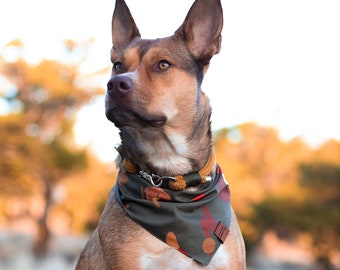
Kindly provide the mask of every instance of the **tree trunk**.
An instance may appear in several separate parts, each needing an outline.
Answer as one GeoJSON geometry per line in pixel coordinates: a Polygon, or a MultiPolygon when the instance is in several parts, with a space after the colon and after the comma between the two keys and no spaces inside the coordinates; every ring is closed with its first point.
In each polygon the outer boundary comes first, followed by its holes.
{"type": "Polygon", "coordinates": [[[43,213],[40,219],[39,219],[37,223],[38,227],[38,234],[35,242],[33,248],[34,255],[37,257],[41,257],[45,256],[48,250],[48,246],[51,234],[48,227],[47,220],[50,208],[52,204],[52,189],[51,185],[48,180],[43,180],[44,188],[44,194],[45,204],[43,213]]]}
{"type": "Polygon", "coordinates": [[[318,258],[317,257],[316,267],[317,265],[317,270],[332,270],[333,268],[329,257],[325,256],[323,256],[318,258]]]}

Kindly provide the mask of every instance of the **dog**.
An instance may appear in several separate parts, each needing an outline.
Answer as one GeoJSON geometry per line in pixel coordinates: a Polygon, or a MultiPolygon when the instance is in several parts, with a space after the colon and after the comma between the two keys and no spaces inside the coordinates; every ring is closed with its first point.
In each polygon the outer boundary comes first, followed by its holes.
{"type": "Polygon", "coordinates": [[[107,85],[105,104],[106,117],[120,130],[121,144],[117,149],[119,153],[117,160],[119,170],[117,182],[111,191],[97,227],[82,252],[76,266],[76,270],[85,269],[145,270],[156,269],[226,269],[239,270],[246,269],[244,241],[235,215],[230,205],[229,187],[220,168],[215,161],[210,122],[211,109],[208,98],[201,90],[201,84],[212,57],[220,51],[223,18],[220,0],[195,0],[183,23],[172,36],[152,40],[142,39],[134,20],[124,0],[116,0],[112,23],[112,33],[113,47],[111,51],[112,75],[107,85]]]}

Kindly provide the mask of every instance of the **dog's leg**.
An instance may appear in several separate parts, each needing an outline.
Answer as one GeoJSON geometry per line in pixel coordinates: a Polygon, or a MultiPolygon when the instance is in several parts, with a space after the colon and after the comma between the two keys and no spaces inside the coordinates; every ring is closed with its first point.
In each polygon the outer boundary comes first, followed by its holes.
{"type": "Polygon", "coordinates": [[[75,270],[89,270],[102,269],[106,269],[105,262],[100,242],[99,240],[98,229],[96,229],[91,235],[91,236],[80,256],[77,264],[75,270]]]}

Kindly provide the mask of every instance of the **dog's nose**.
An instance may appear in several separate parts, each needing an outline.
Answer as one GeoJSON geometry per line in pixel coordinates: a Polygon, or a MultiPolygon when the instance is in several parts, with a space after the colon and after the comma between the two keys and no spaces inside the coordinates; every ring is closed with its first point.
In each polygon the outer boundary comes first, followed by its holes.
{"type": "Polygon", "coordinates": [[[133,87],[133,83],[131,79],[127,76],[113,76],[109,81],[107,84],[107,91],[110,96],[122,96],[126,94],[131,91],[133,87]]]}

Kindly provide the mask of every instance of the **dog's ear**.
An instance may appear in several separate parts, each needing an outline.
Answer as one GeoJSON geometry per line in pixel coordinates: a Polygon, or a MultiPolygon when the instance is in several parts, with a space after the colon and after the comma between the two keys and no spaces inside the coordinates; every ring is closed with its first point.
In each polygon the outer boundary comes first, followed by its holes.
{"type": "Polygon", "coordinates": [[[136,38],[140,38],[140,34],[138,29],[132,16],[131,13],[124,0],[116,0],[116,2],[112,20],[112,36],[113,50],[116,50],[118,52],[124,50],[131,41],[136,38]]]}
{"type": "Polygon", "coordinates": [[[189,11],[183,23],[175,33],[178,36],[185,42],[186,46],[196,59],[200,60],[204,64],[208,64],[212,56],[220,51],[221,43],[221,34],[223,23],[223,15],[220,0],[196,0],[189,11]]]}

